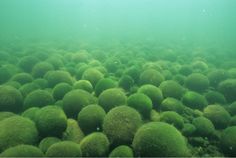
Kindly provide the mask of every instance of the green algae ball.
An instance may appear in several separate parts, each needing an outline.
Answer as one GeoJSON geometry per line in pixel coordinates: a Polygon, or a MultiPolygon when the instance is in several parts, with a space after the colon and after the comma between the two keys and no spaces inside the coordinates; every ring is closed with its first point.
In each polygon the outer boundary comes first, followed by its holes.
{"type": "Polygon", "coordinates": [[[141,126],[142,122],[142,120],[140,114],[134,109],[130,107],[126,106],[119,106],[110,110],[107,114],[104,119],[103,127],[103,131],[107,136],[110,142],[113,146],[128,144],[129,144],[132,142],[134,135],[139,127],[141,126]]]}
{"type": "Polygon", "coordinates": [[[162,82],[159,87],[160,87],[160,88],[162,91],[163,95],[165,98],[170,97],[174,98],[179,99],[183,96],[184,92],[185,92],[183,87],[178,83],[175,81],[171,80],[167,80],[167,81],[162,82]]]}
{"type": "Polygon", "coordinates": [[[220,140],[220,145],[222,149],[224,154],[225,154],[225,156],[235,157],[236,155],[236,133],[235,135],[236,131],[236,126],[232,126],[227,128],[222,132],[222,134],[220,140]]]}
{"type": "Polygon", "coordinates": [[[41,89],[48,88],[48,81],[47,80],[42,78],[37,78],[39,79],[36,79],[32,82],[38,85],[41,89]]]}
{"type": "Polygon", "coordinates": [[[173,111],[165,111],[167,112],[162,112],[160,116],[160,120],[161,122],[165,122],[174,126],[178,129],[182,129],[184,124],[184,121],[182,116],[177,113],[173,111]]]}
{"type": "Polygon", "coordinates": [[[236,115],[236,101],[234,102],[227,107],[228,112],[233,116],[236,115]]]}
{"type": "Polygon", "coordinates": [[[31,71],[35,64],[36,64],[40,61],[39,60],[37,57],[33,56],[26,56],[22,58],[20,59],[22,60],[20,60],[18,65],[20,65],[18,66],[26,72],[31,72],[31,71]]]}
{"type": "Polygon", "coordinates": [[[165,99],[164,99],[161,104],[160,107],[161,110],[164,111],[174,111],[180,114],[182,114],[184,110],[184,106],[181,101],[178,100],[174,98],[169,97],[165,99]]]}
{"type": "Polygon", "coordinates": [[[17,74],[13,76],[12,75],[11,81],[16,81],[23,85],[24,84],[29,83],[33,81],[33,78],[30,74],[26,73],[19,73],[17,74]]]}
{"type": "Polygon", "coordinates": [[[95,87],[99,80],[103,78],[104,76],[100,71],[95,68],[87,68],[89,69],[85,70],[82,76],[82,79],[90,81],[91,84],[95,87]]]}
{"type": "Polygon", "coordinates": [[[120,87],[126,90],[127,91],[129,91],[132,86],[134,85],[134,81],[132,77],[128,75],[123,75],[120,79],[118,83],[119,87],[120,87]]]}
{"type": "Polygon", "coordinates": [[[5,67],[0,67],[0,77],[1,75],[0,80],[0,84],[2,84],[6,82],[10,79],[12,75],[9,69],[5,67]]]}
{"type": "Polygon", "coordinates": [[[220,83],[218,87],[218,89],[225,97],[228,102],[231,102],[236,101],[236,79],[228,79],[226,80],[225,80],[221,82],[220,83]]]}
{"type": "Polygon", "coordinates": [[[192,122],[192,124],[196,127],[195,134],[195,135],[205,137],[212,136],[210,135],[214,134],[215,130],[215,128],[212,122],[208,119],[202,116],[196,118],[194,118],[192,122]]]}
{"type": "Polygon", "coordinates": [[[225,104],[226,103],[226,99],[225,99],[224,95],[219,92],[215,91],[210,91],[205,94],[205,98],[207,99],[209,105],[210,104],[225,104]]]}
{"type": "Polygon", "coordinates": [[[21,116],[28,118],[35,122],[36,120],[36,116],[37,112],[41,109],[38,107],[32,107],[30,108],[29,108],[22,113],[21,116]]]}
{"type": "Polygon", "coordinates": [[[100,80],[99,80],[95,87],[95,92],[96,96],[99,96],[103,91],[107,89],[114,88],[117,86],[115,81],[109,78],[104,78],[100,80]]]}
{"type": "Polygon", "coordinates": [[[83,157],[102,157],[106,156],[109,150],[109,141],[106,135],[102,133],[98,132],[95,132],[90,134],[85,137],[84,138],[80,143],[80,145],[83,157]]]}
{"type": "Polygon", "coordinates": [[[190,91],[189,91],[185,93],[182,99],[182,103],[187,106],[193,109],[201,109],[208,105],[206,98],[200,94],[196,92],[190,91]]]}
{"type": "Polygon", "coordinates": [[[217,69],[215,70],[214,70],[208,73],[208,75],[207,75],[211,86],[216,87],[217,87],[220,82],[228,78],[228,75],[226,71],[225,70],[217,69]]]}
{"type": "Polygon", "coordinates": [[[181,134],[175,127],[163,122],[153,122],[145,124],[139,128],[134,137],[132,146],[134,150],[135,156],[142,157],[181,157],[188,156],[188,149],[186,144],[185,139],[181,134]]]}
{"type": "Polygon", "coordinates": [[[60,108],[56,106],[47,106],[42,108],[37,112],[36,117],[36,125],[39,131],[40,135],[45,136],[61,136],[64,131],[66,130],[67,124],[67,118],[63,110],[60,108]]]}
{"type": "Polygon", "coordinates": [[[135,93],[128,97],[127,101],[127,105],[137,110],[143,117],[143,118],[148,119],[150,117],[150,113],[152,109],[152,102],[150,98],[146,95],[142,93],[135,93]]]}
{"type": "Polygon", "coordinates": [[[139,81],[141,85],[146,84],[151,84],[155,86],[159,86],[161,83],[162,82],[164,81],[164,78],[162,74],[154,69],[146,69],[148,70],[144,70],[140,75],[139,81]]]}
{"type": "Polygon", "coordinates": [[[161,90],[159,90],[161,89],[155,86],[150,84],[145,84],[147,85],[142,85],[138,90],[139,93],[142,93],[148,96],[152,101],[153,106],[156,108],[160,105],[163,99],[163,95],[161,90]]]}
{"type": "Polygon", "coordinates": [[[81,89],[86,91],[90,93],[94,92],[93,91],[93,85],[89,82],[91,81],[85,80],[80,80],[76,82],[75,82],[73,86],[73,89],[81,89]]]}
{"type": "Polygon", "coordinates": [[[67,115],[69,117],[76,118],[81,109],[86,106],[90,104],[94,104],[95,103],[95,99],[94,98],[91,94],[86,91],[79,89],[75,90],[73,90],[69,92],[64,96],[63,101],[63,109],[67,115]]]}
{"type": "Polygon", "coordinates": [[[47,91],[45,90],[36,90],[32,92],[27,95],[24,101],[24,109],[27,109],[31,107],[42,107],[48,105],[52,105],[54,102],[53,96],[47,91]]]}
{"type": "Polygon", "coordinates": [[[53,89],[52,94],[55,100],[59,100],[64,99],[62,98],[66,95],[65,94],[72,90],[72,86],[70,84],[66,83],[58,83],[53,89]]]}
{"type": "Polygon", "coordinates": [[[114,107],[122,105],[125,105],[126,103],[127,98],[125,94],[121,89],[117,88],[111,88],[109,89],[108,89],[104,91],[99,95],[98,100],[98,104],[101,105],[106,112],[113,108],[114,107]]]}
{"type": "Polygon", "coordinates": [[[34,146],[30,145],[26,145],[22,144],[23,145],[19,145],[12,147],[11,147],[7,149],[0,154],[0,157],[44,157],[44,155],[42,151],[38,148],[34,146]]]}
{"type": "Polygon", "coordinates": [[[90,133],[94,131],[98,131],[101,130],[104,118],[106,114],[106,113],[102,107],[98,105],[92,104],[94,105],[89,105],[85,107],[79,112],[78,117],[78,122],[82,130],[86,133],[90,133]]]}
{"type": "Polygon", "coordinates": [[[20,87],[19,89],[23,97],[25,97],[30,93],[33,91],[40,89],[40,86],[38,84],[31,82],[33,83],[27,83],[20,87]]]}
{"type": "Polygon", "coordinates": [[[50,146],[47,151],[46,154],[47,157],[81,157],[82,155],[80,147],[80,145],[76,143],[69,141],[60,141],[62,142],[58,142],[50,146]]]}
{"type": "Polygon", "coordinates": [[[184,136],[188,136],[188,137],[193,135],[196,130],[196,128],[193,124],[189,123],[185,123],[181,131],[181,132],[184,136]]]}
{"type": "Polygon", "coordinates": [[[26,118],[19,116],[13,116],[0,121],[0,152],[12,146],[13,146],[21,144],[28,144],[32,145],[38,142],[38,132],[34,122],[27,118],[26,118]]]}
{"type": "Polygon", "coordinates": [[[109,157],[118,157],[116,158],[121,157],[134,157],[133,151],[132,148],[128,147],[130,146],[125,145],[121,145],[112,150],[110,154],[109,153],[109,157]]]}
{"type": "Polygon", "coordinates": [[[229,125],[231,117],[229,113],[224,109],[225,108],[219,105],[208,105],[205,109],[204,107],[203,115],[210,120],[211,120],[214,125],[216,129],[223,129],[227,127],[229,125]]]}
{"type": "Polygon", "coordinates": [[[185,82],[185,86],[191,90],[198,92],[202,92],[206,90],[209,86],[209,82],[208,78],[204,75],[200,73],[192,73],[194,74],[190,74],[186,79],[185,82]]]}
{"type": "Polygon", "coordinates": [[[53,71],[54,69],[53,65],[47,62],[40,62],[38,63],[33,67],[32,72],[33,77],[37,78],[41,78],[44,77],[45,74],[50,71],[53,71]]]}
{"type": "Polygon", "coordinates": [[[0,114],[0,121],[4,120],[4,119],[17,115],[12,112],[9,112],[1,111],[0,114]]]}
{"type": "Polygon", "coordinates": [[[46,137],[40,141],[39,146],[39,147],[43,153],[46,153],[49,147],[54,144],[61,141],[59,138],[55,137],[46,137]]]}
{"type": "Polygon", "coordinates": [[[13,87],[9,86],[0,86],[0,110],[3,111],[19,112],[22,108],[23,102],[23,98],[21,93],[20,92],[20,91],[13,87]]]}

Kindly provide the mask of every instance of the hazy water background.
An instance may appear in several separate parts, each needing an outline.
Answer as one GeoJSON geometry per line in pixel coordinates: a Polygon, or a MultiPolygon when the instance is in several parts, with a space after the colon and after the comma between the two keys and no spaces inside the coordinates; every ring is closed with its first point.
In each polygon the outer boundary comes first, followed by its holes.
{"type": "Polygon", "coordinates": [[[49,40],[58,39],[62,40],[69,39],[93,39],[100,40],[121,39],[146,40],[155,38],[161,41],[166,41],[173,40],[179,42],[183,41],[201,43],[206,44],[211,43],[223,45],[228,44],[233,47],[236,36],[236,0],[0,0],[0,38],[4,41],[11,39],[26,39],[49,40]]]}

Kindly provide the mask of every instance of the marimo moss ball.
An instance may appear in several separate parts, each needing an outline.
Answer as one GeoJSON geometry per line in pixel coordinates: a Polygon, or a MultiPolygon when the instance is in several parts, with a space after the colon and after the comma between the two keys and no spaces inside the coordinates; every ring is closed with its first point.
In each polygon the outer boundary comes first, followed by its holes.
{"type": "Polygon", "coordinates": [[[50,146],[47,151],[46,154],[47,157],[81,157],[82,155],[80,147],[80,145],[76,143],[69,141],[63,141],[56,143],[50,146]]]}
{"type": "Polygon", "coordinates": [[[231,102],[236,101],[236,79],[228,79],[226,80],[225,80],[221,82],[220,83],[218,87],[218,89],[225,97],[228,102],[231,102]]]}
{"type": "Polygon", "coordinates": [[[100,71],[94,68],[87,68],[89,69],[85,70],[82,76],[82,79],[90,81],[91,84],[95,87],[99,80],[103,78],[104,76],[100,71]]]}
{"type": "Polygon", "coordinates": [[[129,106],[137,110],[143,117],[143,118],[147,119],[150,118],[150,113],[152,109],[152,102],[150,98],[146,95],[142,93],[135,93],[128,97],[127,104],[129,106]]]}
{"type": "Polygon", "coordinates": [[[67,124],[67,118],[63,110],[60,108],[56,106],[47,106],[42,108],[37,112],[36,117],[36,124],[39,132],[41,136],[62,136],[62,133],[66,130],[67,124]]]}
{"type": "Polygon", "coordinates": [[[85,107],[79,112],[78,117],[78,121],[79,125],[84,132],[86,133],[90,133],[96,131],[100,131],[102,128],[103,121],[106,114],[106,113],[101,106],[93,104],[94,105],[89,105],[85,107]]]}
{"type": "Polygon", "coordinates": [[[223,129],[227,127],[229,125],[231,117],[229,113],[224,109],[225,108],[219,105],[208,105],[204,110],[203,112],[204,116],[210,120],[211,120],[214,125],[216,129],[223,129]]]}
{"type": "Polygon", "coordinates": [[[222,149],[224,154],[226,155],[224,156],[235,157],[236,155],[236,126],[232,126],[230,127],[229,127],[224,130],[223,130],[220,140],[220,145],[222,149]]]}
{"type": "Polygon", "coordinates": [[[115,88],[117,85],[115,81],[109,78],[104,78],[100,80],[99,80],[95,87],[95,92],[96,96],[99,96],[104,90],[112,88],[115,88]]]}
{"type": "Polygon", "coordinates": [[[28,118],[35,122],[36,120],[36,116],[37,112],[41,109],[38,107],[32,107],[30,108],[29,108],[22,113],[21,116],[28,118]]]}
{"type": "Polygon", "coordinates": [[[208,119],[202,116],[200,117],[194,118],[192,123],[196,128],[195,132],[194,133],[198,136],[205,137],[212,136],[210,135],[214,134],[215,130],[215,128],[212,122],[208,119]]]}
{"type": "Polygon", "coordinates": [[[174,111],[180,114],[182,114],[184,110],[184,106],[181,101],[178,100],[174,98],[168,97],[169,98],[164,99],[161,104],[160,107],[161,111],[174,111]]]}
{"type": "Polygon", "coordinates": [[[182,99],[182,103],[187,106],[193,109],[203,109],[208,104],[206,98],[200,94],[196,92],[190,91],[189,91],[185,93],[182,99]]]}
{"type": "Polygon", "coordinates": [[[20,92],[20,91],[13,87],[9,86],[0,86],[0,110],[3,111],[20,112],[18,111],[22,110],[23,100],[23,98],[20,92]]]}
{"type": "Polygon", "coordinates": [[[134,157],[133,151],[132,148],[128,147],[130,146],[125,145],[121,145],[119,146],[114,149],[113,149],[109,155],[109,157],[114,157],[118,158],[119,157],[134,157]]]}
{"type": "Polygon", "coordinates": [[[174,126],[178,129],[182,129],[184,124],[184,120],[182,116],[177,113],[173,111],[164,111],[166,112],[162,112],[160,116],[160,121],[168,123],[174,126]]]}
{"type": "Polygon", "coordinates": [[[47,91],[45,90],[36,90],[32,92],[27,95],[24,101],[24,109],[27,109],[31,107],[42,107],[48,105],[52,105],[54,102],[53,96],[47,91]]]}
{"type": "Polygon", "coordinates": [[[49,147],[54,144],[61,141],[59,138],[55,137],[46,137],[40,141],[39,146],[39,147],[43,153],[46,153],[49,147]]]}
{"type": "Polygon", "coordinates": [[[13,76],[12,75],[11,81],[16,81],[23,85],[24,84],[29,83],[33,81],[33,77],[28,73],[19,73],[17,74],[13,76]]]}
{"type": "Polygon", "coordinates": [[[216,87],[217,87],[220,82],[226,79],[227,79],[228,76],[227,71],[221,69],[218,69],[214,70],[208,73],[208,75],[207,75],[211,86],[216,87]]]}
{"type": "Polygon", "coordinates": [[[80,143],[81,150],[82,152],[82,156],[85,157],[103,157],[107,156],[107,154],[109,150],[109,141],[106,135],[102,133],[98,132],[93,132],[95,133],[92,133],[83,138],[81,142],[80,143]]]}
{"type": "Polygon", "coordinates": [[[27,118],[26,118],[19,116],[13,116],[0,121],[0,152],[12,146],[18,145],[21,144],[28,144],[33,145],[37,143],[38,139],[38,132],[34,122],[27,118]]]}
{"type": "Polygon", "coordinates": [[[200,73],[192,73],[194,74],[190,74],[186,79],[185,82],[185,86],[191,90],[199,92],[202,92],[206,90],[209,86],[209,82],[208,78],[204,75],[200,73]]]}
{"type": "Polygon", "coordinates": [[[31,72],[31,71],[35,64],[36,64],[40,61],[39,60],[37,57],[33,56],[24,56],[26,57],[22,57],[18,64],[20,68],[26,72],[31,72]]]}
{"type": "Polygon", "coordinates": [[[226,99],[225,99],[224,95],[219,92],[215,91],[210,91],[205,94],[205,98],[207,99],[209,105],[210,104],[225,104],[226,103],[226,99]]]}
{"type": "Polygon", "coordinates": [[[53,89],[52,94],[55,100],[59,100],[63,99],[64,95],[70,91],[72,90],[72,86],[70,84],[66,83],[60,83],[56,85],[53,89]]]}
{"type": "Polygon", "coordinates": [[[117,88],[110,88],[112,89],[108,89],[104,91],[99,95],[98,100],[98,104],[102,106],[105,111],[107,112],[111,109],[117,106],[121,105],[125,105],[126,103],[127,98],[125,94],[121,89],[117,88]]]}
{"type": "Polygon", "coordinates": [[[228,106],[227,107],[228,112],[233,116],[236,116],[236,101],[234,102],[228,106]]]}
{"type": "Polygon", "coordinates": [[[176,81],[168,80],[163,82],[162,82],[159,87],[160,87],[160,88],[162,91],[163,95],[165,98],[170,97],[178,99],[180,99],[183,95],[185,91],[183,87],[178,83],[176,81]]]}
{"type": "Polygon", "coordinates": [[[130,107],[126,106],[119,106],[110,110],[107,114],[104,119],[103,127],[103,131],[107,136],[111,144],[114,146],[129,144],[131,143],[135,133],[136,133],[137,129],[141,126],[142,122],[140,114],[134,109],[130,107]]]}
{"type": "Polygon", "coordinates": [[[38,148],[34,146],[30,145],[26,145],[22,144],[23,145],[19,145],[12,147],[11,147],[7,149],[0,154],[0,157],[44,157],[44,155],[42,151],[38,148]]]}
{"type": "Polygon", "coordinates": [[[53,65],[47,62],[41,62],[37,63],[33,68],[32,71],[32,75],[36,78],[40,78],[44,77],[45,74],[50,71],[53,71],[54,69],[53,65]]]}
{"type": "Polygon", "coordinates": [[[145,124],[139,128],[134,137],[132,146],[134,150],[135,156],[142,157],[181,157],[188,156],[188,150],[187,145],[185,139],[177,129],[173,126],[166,123],[160,122],[153,122],[145,124]]]}
{"type": "Polygon", "coordinates": [[[118,83],[119,87],[120,87],[126,90],[126,91],[130,91],[128,90],[134,85],[134,81],[132,77],[128,75],[123,75],[120,79],[118,83]]]}
{"type": "Polygon", "coordinates": [[[0,113],[0,121],[4,120],[5,119],[16,115],[16,114],[12,112],[8,112],[2,111],[0,113]]]}
{"type": "Polygon", "coordinates": [[[24,98],[30,93],[33,91],[40,89],[40,86],[38,84],[31,82],[33,83],[27,83],[20,87],[19,89],[21,93],[24,98]]]}
{"type": "Polygon", "coordinates": [[[73,89],[81,89],[86,91],[90,93],[94,92],[93,91],[93,85],[89,82],[91,81],[85,80],[80,80],[76,82],[75,82],[73,86],[73,89]]]}
{"type": "Polygon", "coordinates": [[[144,70],[140,75],[140,77],[139,81],[141,85],[146,84],[151,84],[155,86],[159,86],[161,83],[162,82],[164,81],[164,78],[162,74],[156,70],[154,69],[146,69],[148,70],[144,70]]]}

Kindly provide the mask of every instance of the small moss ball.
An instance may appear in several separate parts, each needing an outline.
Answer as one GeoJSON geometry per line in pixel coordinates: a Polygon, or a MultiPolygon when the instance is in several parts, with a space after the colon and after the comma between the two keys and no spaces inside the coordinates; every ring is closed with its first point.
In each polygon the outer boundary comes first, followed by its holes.
{"type": "Polygon", "coordinates": [[[163,122],[153,122],[145,124],[139,128],[134,137],[132,146],[134,150],[135,156],[142,157],[183,157],[188,155],[188,149],[184,138],[181,134],[175,127],[163,122]]]}
{"type": "Polygon", "coordinates": [[[192,122],[192,124],[196,127],[195,134],[198,136],[205,137],[212,136],[210,135],[214,134],[215,130],[215,128],[212,122],[208,119],[202,116],[196,118],[194,118],[192,122]]]}
{"type": "Polygon", "coordinates": [[[171,124],[177,128],[178,129],[182,129],[184,124],[184,120],[182,116],[177,113],[173,111],[165,111],[167,112],[162,112],[160,116],[160,121],[165,122],[171,124]]]}
{"type": "Polygon", "coordinates": [[[178,83],[176,81],[170,80],[166,80],[168,81],[165,81],[160,84],[160,88],[162,91],[163,95],[165,98],[170,97],[174,98],[179,99],[183,96],[184,92],[185,92],[183,87],[178,83]]]}
{"type": "Polygon", "coordinates": [[[45,62],[40,62],[38,63],[33,67],[32,72],[33,77],[37,78],[41,78],[44,77],[45,74],[50,71],[53,71],[54,69],[53,65],[49,64],[51,63],[45,62]]]}
{"type": "Polygon", "coordinates": [[[196,92],[190,91],[189,91],[185,93],[182,99],[182,103],[187,106],[194,109],[201,109],[208,105],[206,98],[200,94],[196,92]]]}
{"type": "Polygon", "coordinates": [[[62,142],[58,142],[50,146],[47,151],[46,154],[47,157],[81,157],[82,155],[81,148],[80,150],[80,145],[76,143],[69,141],[60,141],[62,142]]]}
{"type": "Polygon", "coordinates": [[[224,154],[226,155],[224,156],[235,157],[236,155],[236,133],[235,135],[236,131],[236,126],[232,126],[227,128],[222,132],[222,134],[220,140],[220,145],[222,149],[224,154]]]}
{"type": "Polygon", "coordinates": [[[218,89],[225,97],[228,102],[231,102],[236,101],[236,79],[228,79],[226,80],[225,80],[221,82],[220,83],[218,87],[218,89]]]}
{"type": "Polygon", "coordinates": [[[66,83],[60,83],[56,85],[53,89],[52,94],[55,100],[59,100],[63,99],[64,95],[70,91],[72,90],[72,86],[70,84],[66,83]]]}
{"type": "Polygon", "coordinates": [[[33,83],[27,83],[20,87],[19,89],[23,97],[25,97],[30,93],[35,90],[40,89],[40,86],[38,84],[31,82],[33,83]]]}
{"type": "Polygon", "coordinates": [[[26,72],[31,72],[31,71],[35,64],[36,64],[40,61],[39,60],[37,57],[33,56],[26,56],[22,58],[21,59],[18,64],[20,68],[24,70],[26,72]]]}
{"type": "Polygon", "coordinates": [[[98,104],[102,106],[105,111],[108,111],[114,107],[121,105],[125,105],[126,103],[127,98],[125,94],[121,89],[117,88],[111,88],[109,89],[108,89],[102,92],[99,96],[98,100],[98,104]]]}
{"type": "Polygon", "coordinates": [[[185,82],[185,86],[191,90],[198,92],[202,92],[206,90],[209,86],[209,82],[208,78],[204,75],[200,73],[192,73],[194,74],[190,74],[186,79],[185,82]]]}
{"type": "Polygon", "coordinates": [[[90,81],[90,83],[94,86],[96,86],[97,82],[105,76],[98,70],[94,68],[87,68],[89,69],[85,70],[82,76],[82,79],[90,81]]]}
{"type": "Polygon", "coordinates": [[[86,136],[80,143],[81,150],[84,157],[102,157],[106,156],[109,150],[109,141],[106,135],[102,133],[98,132],[94,132],[86,136]]]}
{"type": "Polygon", "coordinates": [[[38,132],[34,122],[27,118],[26,118],[19,116],[13,116],[0,121],[0,152],[12,146],[13,146],[21,144],[28,144],[32,145],[38,142],[38,132]]]}
{"type": "Polygon", "coordinates": [[[236,115],[236,101],[234,102],[227,107],[228,112],[233,116],[236,115]]]}
{"type": "Polygon", "coordinates": [[[121,145],[112,150],[110,154],[109,153],[109,157],[118,157],[116,158],[121,157],[134,157],[133,151],[132,148],[128,147],[130,146],[125,145],[121,145]]]}
{"type": "Polygon", "coordinates": [[[0,67],[0,77],[1,75],[0,80],[0,84],[2,84],[6,82],[10,79],[12,75],[9,69],[5,67],[0,67]]]}
{"type": "Polygon", "coordinates": [[[46,153],[49,147],[52,145],[61,141],[59,138],[55,137],[46,137],[40,141],[39,146],[39,147],[43,153],[46,153]]]}
{"type": "Polygon", "coordinates": [[[85,80],[80,80],[76,82],[75,82],[73,86],[74,89],[81,89],[86,91],[90,93],[94,92],[93,91],[93,85],[89,82],[91,81],[85,80]]]}
{"type": "Polygon", "coordinates": [[[164,81],[164,77],[163,76],[161,73],[154,69],[148,69],[144,71],[140,74],[140,78],[139,81],[141,85],[146,84],[151,84],[155,86],[159,86],[161,83],[162,82],[164,81]]]}
{"type": "Polygon", "coordinates": [[[34,146],[30,145],[26,145],[22,144],[23,145],[19,145],[12,147],[11,147],[5,150],[5,151],[0,154],[0,157],[44,157],[44,155],[42,151],[38,148],[34,146]]]}
{"type": "Polygon", "coordinates": [[[210,91],[205,94],[205,98],[207,99],[209,105],[210,104],[225,104],[226,103],[226,99],[225,99],[224,95],[219,92],[215,91],[210,91]]]}
{"type": "Polygon", "coordinates": [[[147,119],[150,118],[150,113],[152,109],[152,100],[146,95],[142,93],[137,93],[130,95],[127,100],[127,105],[137,110],[143,117],[143,118],[147,119]]]}
{"type": "Polygon", "coordinates": [[[181,101],[178,100],[174,98],[168,97],[169,98],[164,99],[161,104],[160,107],[161,111],[174,111],[180,114],[182,114],[184,110],[184,106],[181,101]]]}
{"type": "Polygon", "coordinates": [[[163,100],[163,95],[161,89],[155,86],[150,84],[145,84],[147,85],[142,85],[138,90],[139,93],[142,93],[148,96],[152,101],[153,106],[156,108],[160,105],[163,100]]]}
{"type": "Polygon", "coordinates": [[[11,112],[1,111],[0,114],[0,121],[4,120],[4,119],[17,115],[15,113],[11,112]]]}
{"type": "Polygon", "coordinates": [[[188,137],[193,135],[196,130],[196,128],[193,124],[189,123],[185,123],[181,131],[184,136],[188,136],[188,137]]]}
{"type": "Polygon", "coordinates": [[[210,120],[211,120],[214,125],[216,129],[223,129],[227,127],[229,125],[231,117],[230,115],[222,106],[218,105],[208,105],[204,110],[203,112],[204,116],[210,120]]]}
{"type": "Polygon", "coordinates": [[[107,89],[114,88],[117,86],[115,81],[109,78],[104,78],[100,80],[99,80],[95,87],[95,92],[96,96],[99,96],[103,91],[107,89]]]}
{"type": "Polygon", "coordinates": [[[28,73],[17,73],[19,74],[14,74],[16,75],[12,76],[11,81],[16,81],[23,85],[24,84],[29,83],[33,81],[33,77],[28,73]]]}
{"type": "Polygon", "coordinates": [[[137,129],[141,126],[142,122],[140,114],[134,109],[130,107],[126,106],[119,106],[110,110],[107,114],[104,119],[103,127],[103,131],[107,136],[111,144],[114,146],[125,144],[129,144],[131,143],[135,133],[136,133],[137,129]]]}
{"type": "Polygon", "coordinates": [[[41,109],[38,107],[32,107],[30,108],[29,108],[22,113],[21,116],[28,118],[35,122],[36,120],[36,116],[37,112],[41,109]]]}
{"type": "Polygon", "coordinates": [[[53,96],[47,91],[45,90],[36,90],[32,92],[27,95],[24,101],[24,109],[27,109],[31,107],[42,107],[48,105],[52,105],[54,102],[53,96]]]}
{"type": "Polygon", "coordinates": [[[90,133],[92,132],[101,130],[104,118],[106,114],[106,113],[101,106],[94,104],[93,105],[89,105],[85,107],[79,112],[78,117],[78,122],[82,130],[86,133],[90,133]]]}
{"type": "Polygon", "coordinates": [[[3,111],[19,112],[22,108],[23,102],[23,98],[21,93],[20,92],[20,91],[13,87],[9,86],[0,86],[0,110],[3,111]]]}
{"type": "Polygon", "coordinates": [[[120,79],[118,83],[119,87],[120,87],[126,90],[127,91],[129,91],[132,86],[134,85],[134,81],[132,77],[128,75],[123,75],[120,79]]]}
{"type": "Polygon", "coordinates": [[[47,106],[42,108],[37,112],[36,117],[36,125],[39,131],[40,135],[45,136],[62,136],[62,133],[66,130],[67,124],[67,118],[63,110],[60,108],[56,106],[47,106]]]}
{"type": "Polygon", "coordinates": [[[225,70],[217,69],[215,70],[214,70],[208,73],[208,75],[207,75],[211,86],[216,88],[220,82],[226,79],[227,79],[228,75],[226,71],[225,70]]]}
{"type": "Polygon", "coordinates": [[[94,98],[91,94],[86,91],[79,89],[75,90],[73,90],[69,92],[64,96],[63,101],[63,108],[68,117],[76,118],[81,109],[87,105],[96,103],[94,98]]]}

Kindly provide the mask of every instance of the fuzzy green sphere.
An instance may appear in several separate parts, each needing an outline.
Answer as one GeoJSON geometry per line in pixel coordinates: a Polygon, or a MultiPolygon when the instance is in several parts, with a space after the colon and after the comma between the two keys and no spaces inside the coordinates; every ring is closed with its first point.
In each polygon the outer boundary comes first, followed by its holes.
{"type": "Polygon", "coordinates": [[[132,148],[128,147],[130,146],[123,145],[121,145],[112,150],[110,154],[109,153],[109,157],[118,157],[116,158],[121,157],[134,157],[133,151],[132,148]]]}
{"type": "Polygon", "coordinates": [[[46,137],[40,141],[39,146],[39,147],[43,153],[46,153],[49,147],[54,144],[61,141],[59,138],[55,137],[46,137]]]}

